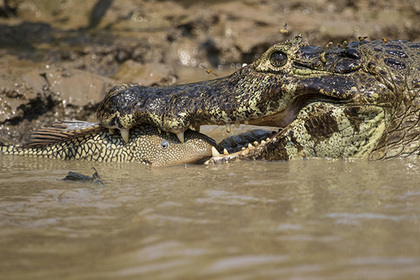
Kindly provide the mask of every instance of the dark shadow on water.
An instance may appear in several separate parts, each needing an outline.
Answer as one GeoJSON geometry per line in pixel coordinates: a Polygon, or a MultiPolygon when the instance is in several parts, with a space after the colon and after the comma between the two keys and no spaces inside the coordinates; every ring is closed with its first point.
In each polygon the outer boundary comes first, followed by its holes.
{"type": "MultiPolygon", "coordinates": [[[[70,46],[93,44],[92,39],[93,35],[88,32],[96,27],[97,27],[105,15],[114,0],[98,0],[90,12],[89,23],[87,27],[76,30],[65,30],[54,28],[49,23],[26,21],[16,25],[0,24],[0,49],[6,49],[10,53],[20,54],[18,55],[27,59],[32,59],[43,52],[39,47],[40,44],[44,44],[70,46]]],[[[113,37],[109,35],[102,39],[111,42],[113,41],[113,37]]],[[[5,10],[5,7],[0,7],[0,17],[5,10]]]]}
{"type": "Polygon", "coordinates": [[[15,26],[0,24],[0,48],[11,48],[11,47],[23,50],[31,51],[35,50],[34,45],[42,43],[50,43],[53,39],[52,35],[51,33],[53,29],[50,25],[45,23],[24,22],[20,24],[15,26]]]}
{"type": "Polygon", "coordinates": [[[101,20],[104,16],[111,5],[113,1],[114,0],[98,0],[92,9],[89,21],[88,29],[91,29],[95,27],[99,24],[101,20]]]}

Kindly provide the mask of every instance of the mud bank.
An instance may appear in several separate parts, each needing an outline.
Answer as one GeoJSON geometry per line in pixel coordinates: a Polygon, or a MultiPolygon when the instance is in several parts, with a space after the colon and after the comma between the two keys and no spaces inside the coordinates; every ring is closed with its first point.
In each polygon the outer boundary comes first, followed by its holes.
{"type": "Polygon", "coordinates": [[[0,138],[11,143],[21,142],[33,129],[50,124],[56,120],[73,119],[95,121],[95,111],[98,103],[109,88],[118,83],[127,82],[149,85],[173,84],[208,79],[234,72],[243,63],[250,63],[272,44],[301,33],[309,43],[321,45],[331,41],[335,43],[354,40],[359,36],[367,36],[371,40],[386,37],[390,39],[420,40],[420,27],[418,20],[420,13],[420,3],[416,1],[356,1],[298,0],[286,1],[263,0],[229,1],[157,1],[109,0],[87,1],[76,0],[62,1],[33,0],[29,1],[8,1],[0,7],[0,118],[0,138]]]}

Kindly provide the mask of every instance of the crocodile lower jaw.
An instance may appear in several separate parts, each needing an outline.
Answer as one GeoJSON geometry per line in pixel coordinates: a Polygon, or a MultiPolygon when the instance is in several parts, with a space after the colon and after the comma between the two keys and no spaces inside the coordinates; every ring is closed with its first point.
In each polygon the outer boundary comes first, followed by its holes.
{"type": "Polygon", "coordinates": [[[213,146],[212,151],[212,157],[204,162],[205,165],[210,165],[224,163],[234,161],[243,158],[247,158],[253,151],[254,153],[256,149],[261,149],[274,138],[267,138],[264,140],[256,141],[252,143],[248,143],[247,147],[242,147],[241,150],[234,152],[230,153],[229,154],[225,148],[223,154],[220,154],[213,146]]]}

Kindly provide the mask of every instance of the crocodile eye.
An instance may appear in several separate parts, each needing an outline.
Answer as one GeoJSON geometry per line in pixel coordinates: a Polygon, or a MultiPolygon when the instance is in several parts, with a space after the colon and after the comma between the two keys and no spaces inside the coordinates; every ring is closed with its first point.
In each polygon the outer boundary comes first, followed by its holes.
{"type": "Polygon", "coordinates": [[[169,143],[168,142],[164,140],[164,142],[163,140],[160,144],[160,147],[163,149],[167,149],[169,147],[169,143]]]}
{"type": "Polygon", "coordinates": [[[277,68],[284,66],[287,62],[287,56],[284,52],[278,51],[271,53],[270,61],[271,65],[277,68]]]}

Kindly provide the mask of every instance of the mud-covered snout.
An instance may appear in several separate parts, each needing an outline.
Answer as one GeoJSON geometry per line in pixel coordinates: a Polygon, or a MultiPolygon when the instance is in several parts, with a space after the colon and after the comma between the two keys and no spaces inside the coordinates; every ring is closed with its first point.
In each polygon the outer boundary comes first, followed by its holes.
{"type": "Polygon", "coordinates": [[[260,118],[277,112],[281,106],[278,102],[283,102],[281,94],[281,85],[276,77],[256,72],[253,65],[247,65],[229,76],[211,80],[188,84],[160,87],[150,87],[123,85],[110,90],[98,107],[97,116],[101,125],[112,130],[118,129],[126,143],[130,136],[130,129],[139,124],[149,124],[155,126],[163,131],[174,133],[182,143],[185,139],[185,132],[189,129],[199,131],[200,125],[225,125],[228,132],[232,125],[247,124],[249,120],[260,118]]]}

